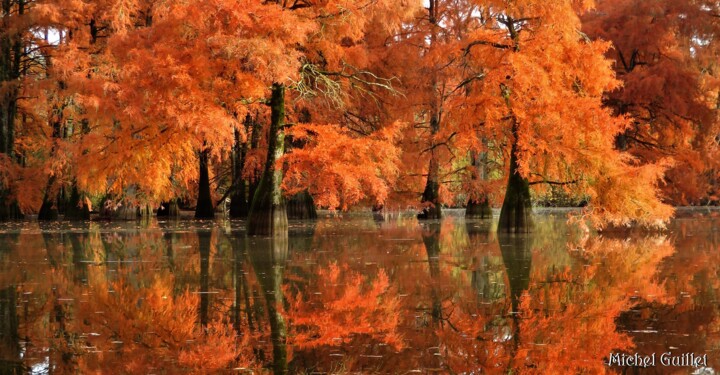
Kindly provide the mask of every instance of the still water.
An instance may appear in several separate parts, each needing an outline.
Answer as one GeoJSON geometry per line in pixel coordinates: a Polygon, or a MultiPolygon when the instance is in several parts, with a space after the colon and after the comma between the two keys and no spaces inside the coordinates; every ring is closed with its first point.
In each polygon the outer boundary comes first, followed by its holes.
{"type": "Polygon", "coordinates": [[[326,216],[314,222],[292,222],[287,238],[246,238],[241,221],[154,221],[147,223],[5,223],[0,229],[0,373],[364,373],[400,374],[417,373],[694,373],[713,373],[720,365],[720,304],[720,219],[706,215],[676,219],[665,233],[631,232],[595,235],[567,225],[565,215],[540,215],[534,234],[518,236],[496,235],[490,223],[449,216],[440,222],[420,223],[410,216],[326,216]],[[695,367],[660,363],[662,354],[700,358],[695,367]],[[637,358],[653,359],[653,365],[643,370],[632,363],[637,358]]]}

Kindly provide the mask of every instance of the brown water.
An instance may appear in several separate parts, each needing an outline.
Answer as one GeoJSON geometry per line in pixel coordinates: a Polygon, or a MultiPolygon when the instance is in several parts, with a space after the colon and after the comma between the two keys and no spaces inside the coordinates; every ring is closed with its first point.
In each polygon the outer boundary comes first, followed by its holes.
{"type": "Polygon", "coordinates": [[[599,236],[568,227],[563,216],[542,215],[532,236],[498,236],[486,222],[449,217],[440,222],[420,223],[411,217],[388,217],[383,221],[360,215],[293,223],[287,238],[245,238],[242,222],[152,222],[140,225],[116,223],[4,224],[0,231],[0,373],[250,373],[475,373],[713,373],[720,359],[720,306],[717,299],[720,286],[720,219],[705,216],[677,219],[664,234],[626,233],[599,236]],[[697,367],[661,364],[661,354],[707,356],[697,367]],[[607,362],[635,355],[656,357],[647,369],[607,362]]]}

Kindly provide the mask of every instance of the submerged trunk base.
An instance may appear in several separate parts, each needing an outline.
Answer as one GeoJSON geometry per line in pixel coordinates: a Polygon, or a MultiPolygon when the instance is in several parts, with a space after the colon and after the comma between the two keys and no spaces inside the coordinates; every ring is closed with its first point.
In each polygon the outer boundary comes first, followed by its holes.
{"type": "Polygon", "coordinates": [[[57,220],[59,217],[59,213],[57,207],[53,202],[48,200],[44,200],[37,217],[38,220],[46,220],[48,221],[53,220],[57,220]]]}
{"type": "Polygon", "coordinates": [[[479,218],[481,219],[492,218],[492,209],[490,206],[489,201],[486,197],[477,202],[478,201],[469,200],[466,209],[465,217],[469,218],[479,218]]]}
{"type": "Polygon", "coordinates": [[[306,190],[291,197],[287,202],[287,215],[288,219],[309,220],[317,219],[317,213],[313,198],[306,190]]]}
{"type": "Polygon", "coordinates": [[[8,199],[8,192],[0,192],[0,221],[19,220],[25,219],[21,211],[17,202],[18,201],[8,199]]]}
{"type": "Polygon", "coordinates": [[[215,215],[210,189],[209,172],[209,150],[204,150],[199,153],[199,187],[197,203],[195,214],[195,219],[213,219],[215,215]]]}
{"type": "Polygon", "coordinates": [[[532,231],[533,224],[532,219],[532,208],[528,181],[521,177],[517,173],[513,173],[509,179],[506,193],[500,215],[498,226],[498,231],[509,233],[518,232],[528,232],[532,231]]]}
{"type": "Polygon", "coordinates": [[[266,236],[275,236],[275,235],[287,233],[288,227],[288,217],[284,206],[274,207],[260,208],[253,211],[249,217],[247,227],[247,235],[266,236]]]}
{"type": "Polygon", "coordinates": [[[174,199],[168,202],[163,202],[160,206],[157,211],[157,217],[176,218],[180,218],[180,211],[178,203],[176,199],[174,199]]]}
{"type": "Polygon", "coordinates": [[[83,201],[80,193],[75,185],[73,185],[70,197],[66,204],[65,217],[66,220],[90,220],[90,209],[83,201]]]}

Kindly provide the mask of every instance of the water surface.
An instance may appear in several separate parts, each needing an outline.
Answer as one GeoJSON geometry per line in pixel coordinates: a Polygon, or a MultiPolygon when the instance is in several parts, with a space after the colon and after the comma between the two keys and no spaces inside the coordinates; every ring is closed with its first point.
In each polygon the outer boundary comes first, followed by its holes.
{"type": "Polygon", "coordinates": [[[639,373],[713,373],[719,358],[720,219],[707,216],[676,219],[665,233],[629,232],[595,235],[568,226],[564,215],[542,215],[533,234],[513,236],[495,234],[488,222],[449,217],[439,222],[420,223],[412,217],[345,216],[327,216],[315,222],[292,222],[288,237],[270,238],[246,237],[242,221],[154,221],[147,223],[13,223],[0,226],[0,373],[211,373],[215,372],[298,373],[637,373],[639,368],[608,364],[612,355],[656,355],[656,365],[639,373]],[[659,355],[664,353],[708,355],[704,368],[661,366],[659,355]]]}

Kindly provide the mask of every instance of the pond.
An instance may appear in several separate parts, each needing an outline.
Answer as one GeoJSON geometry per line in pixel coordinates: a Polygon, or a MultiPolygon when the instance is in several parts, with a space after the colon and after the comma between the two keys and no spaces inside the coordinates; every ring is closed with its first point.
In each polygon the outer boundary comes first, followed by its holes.
{"type": "Polygon", "coordinates": [[[552,373],[645,372],[637,366],[647,365],[648,373],[713,373],[719,367],[720,311],[718,296],[720,285],[720,219],[709,214],[675,219],[662,234],[634,231],[597,235],[567,225],[564,213],[539,215],[534,233],[527,235],[496,235],[491,223],[450,214],[441,221],[420,223],[410,215],[372,216],[327,214],[313,222],[291,222],[288,236],[274,238],[246,237],[242,221],[153,221],[140,224],[99,222],[40,224],[33,222],[2,224],[0,243],[0,373],[273,373],[552,373]]]}

